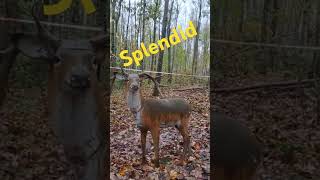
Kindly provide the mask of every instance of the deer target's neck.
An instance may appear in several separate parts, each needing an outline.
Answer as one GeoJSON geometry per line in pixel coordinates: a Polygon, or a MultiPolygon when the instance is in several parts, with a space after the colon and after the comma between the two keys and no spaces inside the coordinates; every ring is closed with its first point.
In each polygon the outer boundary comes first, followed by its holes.
{"type": "Polygon", "coordinates": [[[63,144],[75,144],[82,145],[85,139],[89,139],[96,136],[96,130],[98,126],[97,122],[97,100],[92,92],[86,92],[80,95],[72,96],[68,93],[60,92],[55,97],[53,101],[54,105],[52,107],[50,114],[51,124],[52,122],[55,132],[63,144]]]}
{"type": "Polygon", "coordinates": [[[143,105],[143,99],[141,95],[141,91],[139,90],[137,91],[127,91],[127,104],[131,112],[133,113],[135,121],[137,127],[140,128],[142,127],[141,113],[141,109],[143,105]]]}
{"type": "Polygon", "coordinates": [[[136,91],[129,91],[131,90],[127,91],[127,104],[131,112],[134,113],[138,112],[142,106],[142,99],[141,92],[140,90],[136,91]]]}

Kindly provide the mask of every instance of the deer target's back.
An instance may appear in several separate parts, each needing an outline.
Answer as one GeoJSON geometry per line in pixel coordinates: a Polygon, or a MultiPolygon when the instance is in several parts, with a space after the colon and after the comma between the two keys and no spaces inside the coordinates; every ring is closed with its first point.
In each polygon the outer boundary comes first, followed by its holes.
{"type": "Polygon", "coordinates": [[[191,107],[184,99],[178,98],[171,98],[169,99],[149,99],[145,100],[144,109],[146,111],[154,114],[163,113],[178,113],[189,114],[191,111],[191,107]]]}
{"type": "Polygon", "coordinates": [[[213,161],[215,169],[214,168],[213,176],[215,180],[252,180],[256,170],[261,158],[261,146],[259,143],[247,127],[244,126],[241,122],[227,117],[222,114],[215,112],[213,115],[213,121],[212,125],[213,129],[213,161]]]}

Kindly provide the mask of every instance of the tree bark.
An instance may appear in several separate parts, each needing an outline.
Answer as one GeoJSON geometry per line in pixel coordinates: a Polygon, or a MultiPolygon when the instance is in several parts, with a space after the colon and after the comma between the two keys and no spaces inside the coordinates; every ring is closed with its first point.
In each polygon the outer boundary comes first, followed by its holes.
{"type": "MultiPolygon", "coordinates": [[[[176,48],[178,47],[174,46],[173,49],[173,55],[171,63],[169,64],[170,68],[169,73],[172,73],[173,71],[173,65],[175,61],[176,53],[176,48]]],[[[179,7],[177,3],[176,12],[176,16],[175,27],[177,27],[177,23],[179,15],[179,7]]],[[[169,77],[168,82],[171,83],[172,83],[172,74],[170,74],[169,77]]]]}
{"type": "MultiPolygon", "coordinates": [[[[170,14],[168,23],[167,32],[167,36],[169,37],[171,29],[171,22],[173,9],[174,3],[174,1],[172,1],[169,13],[170,14]]],[[[167,63],[168,67],[168,72],[171,72],[171,68],[172,58],[171,60],[172,56],[172,48],[174,47],[168,49],[168,65],[167,63]]]]}
{"type": "MultiPolygon", "coordinates": [[[[168,18],[168,8],[169,0],[165,0],[164,9],[163,20],[162,24],[161,39],[166,37],[166,30],[168,18]]],[[[158,62],[157,69],[158,72],[162,72],[163,60],[164,51],[160,51],[159,56],[158,62]]],[[[159,96],[160,93],[156,87],[154,87],[154,90],[153,95],[155,96],[159,96]]],[[[158,73],[157,74],[158,78],[156,78],[156,80],[160,85],[161,79],[161,77],[158,77],[162,74],[158,73]]]]}
{"type": "MultiPolygon", "coordinates": [[[[158,13],[154,12],[153,17],[153,41],[151,42],[156,42],[156,38],[157,26],[156,27],[157,23],[157,14],[158,13]]],[[[156,58],[156,55],[152,55],[151,67],[151,71],[153,71],[154,70],[154,66],[156,58]]],[[[159,5],[159,0],[156,0],[156,11],[158,11],[159,5]]]]}
{"type": "MultiPolygon", "coordinates": [[[[145,42],[145,18],[146,10],[145,12],[146,6],[146,0],[142,0],[143,8],[143,12],[142,17],[143,15],[142,20],[142,27],[141,38],[141,42],[145,42]]],[[[142,61],[141,70],[143,71],[145,67],[145,61],[142,61]]]]}
{"type": "MultiPolygon", "coordinates": [[[[198,46],[199,40],[199,36],[198,34],[195,38],[194,47],[193,59],[192,68],[192,74],[196,74],[197,72],[197,68],[198,52],[198,46]]],[[[200,31],[201,21],[202,5],[202,0],[199,0],[199,13],[197,25],[196,30],[199,34],[200,31]]]]}

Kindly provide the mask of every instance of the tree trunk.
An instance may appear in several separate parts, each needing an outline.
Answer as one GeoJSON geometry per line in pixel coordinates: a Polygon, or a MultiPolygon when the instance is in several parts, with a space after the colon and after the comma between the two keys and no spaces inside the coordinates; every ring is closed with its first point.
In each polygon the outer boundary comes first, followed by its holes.
{"type": "MultiPolygon", "coordinates": [[[[145,15],[146,11],[145,13],[146,5],[146,0],[142,0],[143,8],[143,12],[142,17],[143,15],[142,20],[142,27],[141,38],[141,42],[145,42],[145,15]]],[[[142,61],[141,70],[143,71],[145,67],[145,61],[142,61]]]]}
{"type": "MultiPolygon", "coordinates": [[[[174,1],[172,1],[170,10],[169,14],[170,14],[168,23],[167,32],[167,36],[169,37],[171,29],[171,22],[173,9],[174,3],[174,1]]],[[[172,58],[171,60],[172,56],[171,57],[172,53],[172,48],[174,47],[168,49],[168,72],[171,72],[171,66],[172,58]]]]}
{"type": "MultiPolygon", "coordinates": [[[[278,16],[278,9],[279,11],[278,3],[280,3],[276,0],[273,0],[273,12],[271,22],[271,32],[272,30],[271,39],[271,43],[275,42],[273,40],[277,35],[278,16]]],[[[275,58],[275,54],[277,53],[276,49],[272,48],[270,48],[270,64],[272,72],[276,71],[276,64],[277,60],[275,58]]]]}
{"type": "Polygon", "coordinates": [[[130,19],[131,15],[130,17],[131,9],[131,0],[129,0],[129,3],[128,16],[126,30],[126,34],[125,41],[126,39],[125,47],[126,45],[125,49],[128,49],[129,45],[129,40],[128,38],[129,30],[130,19]]]}
{"type": "MultiPolygon", "coordinates": [[[[164,9],[163,20],[162,24],[161,39],[166,37],[166,30],[168,18],[168,8],[169,0],[165,0],[164,9]]],[[[160,72],[162,72],[163,59],[164,51],[160,51],[159,56],[157,67],[157,71],[160,72]]],[[[154,90],[153,94],[154,96],[158,96],[159,94],[158,88],[155,87],[154,90]]],[[[159,73],[157,73],[157,76],[156,80],[160,85],[161,79],[160,73],[159,73]]]]}
{"type": "MultiPolygon", "coordinates": [[[[320,30],[320,3],[318,0],[317,2],[317,7],[315,15],[316,16],[315,21],[316,28],[314,38],[315,38],[314,45],[315,46],[319,46],[320,30]]],[[[318,56],[319,58],[319,53],[318,51],[314,51],[313,54],[312,69],[312,73],[310,78],[313,78],[320,77],[320,64],[318,56]]]]}
{"type": "Polygon", "coordinates": [[[116,0],[114,0],[112,1],[112,5],[111,18],[112,16],[111,23],[111,35],[112,39],[111,44],[111,51],[114,55],[116,53],[116,49],[115,38],[116,35],[115,30],[115,21],[116,17],[115,10],[116,4],[116,0]]]}
{"type": "MultiPolygon", "coordinates": [[[[171,63],[169,64],[170,68],[169,73],[172,73],[173,71],[173,65],[175,61],[176,52],[176,48],[178,47],[174,46],[172,52],[173,50],[173,55],[171,63]]],[[[177,23],[179,15],[179,7],[177,3],[176,12],[176,16],[175,27],[177,27],[177,23]]],[[[172,81],[172,74],[169,74],[169,76],[168,83],[170,83],[171,85],[172,81]]]]}
{"type": "MultiPolygon", "coordinates": [[[[196,74],[197,72],[197,67],[198,51],[199,36],[198,34],[195,38],[194,47],[193,59],[192,68],[192,74],[196,74]]],[[[201,21],[202,3],[202,0],[199,0],[199,13],[197,25],[196,30],[199,34],[200,31],[201,21]]]]}
{"type": "MultiPolygon", "coordinates": [[[[156,27],[157,23],[157,15],[158,14],[154,13],[153,18],[153,24],[154,22],[153,27],[153,41],[151,41],[155,43],[156,42],[156,38],[157,26],[156,27]]],[[[152,55],[151,67],[151,71],[155,70],[154,69],[154,66],[156,58],[156,55],[152,55]]],[[[159,6],[159,0],[156,0],[156,11],[158,10],[159,6]]]]}

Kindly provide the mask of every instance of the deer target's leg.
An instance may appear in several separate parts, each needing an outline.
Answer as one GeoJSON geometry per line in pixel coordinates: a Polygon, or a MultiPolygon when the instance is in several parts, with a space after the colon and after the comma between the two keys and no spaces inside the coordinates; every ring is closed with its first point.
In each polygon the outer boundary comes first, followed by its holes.
{"type": "Polygon", "coordinates": [[[148,131],[144,129],[141,129],[141,141],[142,157],[142,164],[145,164],[147,162],[146,159],[146,141],[147,133],[148,131]]]}
{"type": "Polygon", "coordinates": [[[183,138],[183,145],[184,147],[183,152],[183,159],[186,159],[189,154],[190,156],[190,139],[188,131],[188,129],[187,125],[180,125],[182,126],[177,126],[177,128],[181,134],[183,138]]]}
{"type": "Polygon", "coordinates": [[[154,163],[156,167],[159,167],[159,143],[160,131],[160,127],[155,127],[157,128],[153,128],[151,131],[152,139],[153,139],[154,149],[155,156],[154,163]]]}

